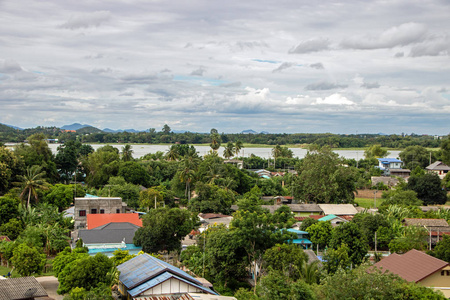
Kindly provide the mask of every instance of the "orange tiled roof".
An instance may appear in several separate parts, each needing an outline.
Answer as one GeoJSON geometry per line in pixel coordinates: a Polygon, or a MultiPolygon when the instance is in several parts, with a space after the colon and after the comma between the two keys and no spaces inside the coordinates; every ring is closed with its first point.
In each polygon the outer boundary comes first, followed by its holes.
{"type": "Polygon", "coordinates": [[[139,214],[135,213],[120,213],[118,214],[87,214],[87,229],[91,229],[96,228],[103,225],[114,222],[115,223],[124,223],[126,222],[142,227],[142,221],[139,217],[139,214]]]}

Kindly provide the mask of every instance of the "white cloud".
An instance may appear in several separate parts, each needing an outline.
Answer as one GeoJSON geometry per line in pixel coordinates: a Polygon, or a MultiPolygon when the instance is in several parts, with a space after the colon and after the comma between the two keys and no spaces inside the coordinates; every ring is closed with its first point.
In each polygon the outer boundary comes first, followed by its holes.
{"type": "Polygon", "coordinates": [[[341,95],[337,93],[335,93],[323,99],[321,98],[317,98],[313,105],[335,105],[342,106],[355,105],[355,103],[344,96],[341,95]]]}
{"type": "Polygon", "coordinates": [[[426,36],[427,30],[425,25],[411,22],[392,27],[378,35],[371,35],[355,36],[345,39],[341,42],[341,46],[345,48],[362,49],[371,49],[392,48],[398,46],[403,46],[423,41],[426,36]]]}
{"type": "Polygon", "coordinates": [[[111,12],[107,11],[97,11],[95,12],[89,13],[73,16],[66,22],[59,26],[62,28],[74,30],[74,29],[94,27],[98,27],[104,23],[110,20],[111,16],[111,12]]]}

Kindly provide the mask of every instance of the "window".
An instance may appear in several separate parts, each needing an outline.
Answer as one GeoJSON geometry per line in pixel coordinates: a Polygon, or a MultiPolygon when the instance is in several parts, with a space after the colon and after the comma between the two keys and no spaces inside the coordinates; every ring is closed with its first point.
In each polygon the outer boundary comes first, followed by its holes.
{"type": "Polygon", "coordinates": [[[104,214],[105,213],[104,209],[100,209],[100,214],[104,214]]]}
{"type": "Polygon", "coordinates": [[[120,209],[116,209],[116,213],[120,213],[120,209]]]}
{"type": "Polygon", "coordinates": [[[447,270],[446,273],[447,276],[450,276],[450,270],[447,270]]]}
{"type": "Polygon", "coordinates": [[[79,216],[82,217],[86,216],[86,210],[80,210],[79,212],[79,216]]]}
{"type": "Polygon", "coordinates": [[[445,276],[445,271],[443,269],[441,272],[441,276],[445,276]]]}
{"type": "Polygon", "coordinates": [[[97,214],[97,209],[91,209],[91,214],[97,214]]]}

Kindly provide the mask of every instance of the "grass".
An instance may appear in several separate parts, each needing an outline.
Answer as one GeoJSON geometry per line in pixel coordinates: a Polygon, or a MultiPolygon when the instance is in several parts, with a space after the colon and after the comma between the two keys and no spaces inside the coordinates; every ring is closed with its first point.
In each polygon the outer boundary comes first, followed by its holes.
{"type": "MultiPolygon", "coordinates": [[[[356,197],[355,199],[355,203],[357,203],[360,207],[369,208],[373,208],[374,206],[374,199],[372,198],[360,198],[356,197]]],[[[376,202],[377,208],[383,201],[383,199],[378,198],[377,197],[376,202]]]]}

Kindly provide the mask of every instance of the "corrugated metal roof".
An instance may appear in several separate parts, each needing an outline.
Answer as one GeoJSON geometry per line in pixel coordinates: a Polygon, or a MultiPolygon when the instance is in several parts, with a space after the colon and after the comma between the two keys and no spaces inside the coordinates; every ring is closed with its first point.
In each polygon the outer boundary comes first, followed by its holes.
{"type": "Polygon", "coordinates": [[[0,280],[0,300],[10,300],[29,299],[35,297],[43,297],[48,296],[47,293],[40,283],[33,277],[21,277],[19,278],[9,278],[11,279],[0,280]]]}
{"type": "Polygon", "coordinates": [[[210,290],[210,289],[203,286],[202,286],[200,282],[196,283],[194,283],[190,281],[175,275],[169,272],[165,272],[148,281],[134,288],[135,289],[128,290],[128,293],[133,297],[138,295],[149,289],[150,289],[160,284],[169,279],[174,278],[178,280],[202,290],[208,293],[217,294],[210,290]]]}
{"type": "MultiPolygon", "coordinates": [[[[147,254],[142,254],[118,266],[117,268],[120,272],[119,279],[129,290],[131,290],[144,283],[166,272],[168,272],[185,279],[191,282],[191,284],[196,284],[201,286],[201,283],[189,274],[174,266],[147,254]]],[[[206,290],[215,295],[216,293],[208,289],[206,290]]]]}
{"type": "Polygon", "coordinates": [[[311,244],[313,243],[309,240],[305,238],[300,238],[302,239],[293,239],[292,242],[294,244],[311,244]]]}
{"type": "Polygon", "coordinates": [[[398,163],[396,162],[402,163],[402,161],[395,158],[378,158],[378,161],[381,161],[383,163],[398,163]]]}
{"type": "MultiPolygon", "coordinates": [[[[133,243],[133,240],[135,233],[138,229],[137,225],[135,228],[116,229],[103,229],[83,230],[79,230],[78,237],[82,239],[85,244],[121,243],[123,241],[128,244],[133,243]]],[[[123,222],[118,224],[124,224],[123,222]]]]}

